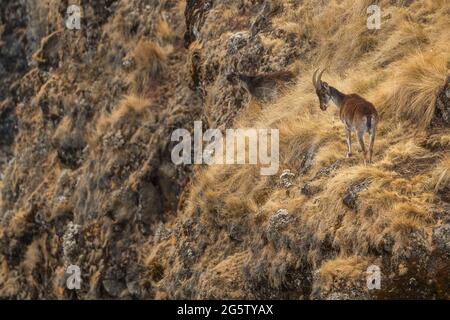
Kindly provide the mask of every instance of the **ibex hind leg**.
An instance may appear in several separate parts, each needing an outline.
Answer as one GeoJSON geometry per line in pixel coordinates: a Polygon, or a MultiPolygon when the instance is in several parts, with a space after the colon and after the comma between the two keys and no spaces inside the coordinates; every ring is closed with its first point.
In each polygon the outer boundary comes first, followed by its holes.
{"type": "Polygon", "coordinates": [[[352,147],[351,134],[351,130],[347,128],[346,127],[346,132],[347,138],[346,136],[347,144],[348,148],[347,157],[348,158],[352,157],[352,147]]]}
{"type": "Polygon", "coordinates": [[[367,163],[367,153],[364,142],[364,134],[366,130],[363,129],[365,128],[362,128],[357,131],[357,136],[360,147],[363,153],[364,161],[365,166],[367,163]]]}
{"type": "Polygon", "coordinates": [[[376,135],[376,124],[373,120],[372,122],[372,125],[370,129],[369,130],[369,140],[370,138],[369,147],[369,163],[372,163],[373,149],[374,144],[376,135]]]}

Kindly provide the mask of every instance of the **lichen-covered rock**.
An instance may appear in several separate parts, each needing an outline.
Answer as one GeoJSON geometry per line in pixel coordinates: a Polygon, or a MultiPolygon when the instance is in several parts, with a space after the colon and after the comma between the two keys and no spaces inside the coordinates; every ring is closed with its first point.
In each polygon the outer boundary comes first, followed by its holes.
{"type": "Polygon", "coordinates": [[[450,74],[446,79],[444,84],[442,88],[438,94],[436,101],[436,105],[434,117],[432,123],[435,124],[443,124],[450,127],[450,74]]]}
{"type": "Polygon", "coordinates": [[[62,243],[63,251],[63,256],[64,256],[63,260],[66,267],[72,263],[76,259],[76,255],[80,252],[80,247],[78,243],[78,237],[80,230],[81,226],[74,223],[70,221],[63,236],[63,245],[62,243]]]}
{"type": "Polygon", "coordinates": [[[320,188],[311,183],[307,183],[309,182],[305,183],[301,189],[301,193],[308,196],[311,196],[319,192],[320,190],[320,188]]]}
{"type": "Polygon", "coordinates": [[[308,171],[312,165],[314,160],[314,157],[317,151],[317,146],[316,144],[312,144],[308,149],[306,153],[302,158],[301,164],[300,167],[300,172],[303,174],[307,172],[309,172],[308,171]]]}
{"type": "Polygon", "coordinates": [[[235,54],[237,53],[248,44],[249,40],[249,36],[247,33],[243,32],[238,32],[230,36],[227,43],[228,50],[228,54],[235,54]]]}
{"type": "Polygon", "coordinates": [[[105,290],[111,297],[115,297],[116,298],[121,296],[122,292],[126,289],[126,285],[122,282],[114,279],[106,279],[102,281],[103,286],[105,290]]]}
{"type": "Polygon", "coordinates": [[[370,183],[370,181],[369,180],[365,180],[352,186],[348,189],[344,195],[342,200],[345,205],[349,208],[352,209],[356,209],[357,205],[357,202],[358,194],[363,191],[367,189],[370,183]]]}
{"type": "Polygon", "coordinates": [[[450,223],[446,223],[441,225],[433,230],[433,242],[437,249],[441,250],[442,253],[450,258],[450,223]]]}
{"type": "Polygon", "coordinates": [[[289,169],[285,169],[280,176],[280,184],[285,188],[289,188],[293,185],[293,181],[295,177],[295,174],[290,171],[289,169]]]}
{"type": "Polygon", "coordinates": [[[289,213],[286,209],[279,209],[278,211],[269,218],[268,223],[266,230],[267,236],[272,239],[276,238],[277,234],[289,225],[295,219],[289,213]]]}

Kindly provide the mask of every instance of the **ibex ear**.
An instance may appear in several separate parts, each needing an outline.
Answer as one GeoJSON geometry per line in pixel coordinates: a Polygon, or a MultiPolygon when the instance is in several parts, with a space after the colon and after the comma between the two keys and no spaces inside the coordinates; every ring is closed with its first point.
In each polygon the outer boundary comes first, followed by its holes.
{"type": "Polygon", "coordinates": [[[325,88],[328,92],[329,90],[329,86],[327,82],[322,82],[322,84],[323,88],[325,88]]]}

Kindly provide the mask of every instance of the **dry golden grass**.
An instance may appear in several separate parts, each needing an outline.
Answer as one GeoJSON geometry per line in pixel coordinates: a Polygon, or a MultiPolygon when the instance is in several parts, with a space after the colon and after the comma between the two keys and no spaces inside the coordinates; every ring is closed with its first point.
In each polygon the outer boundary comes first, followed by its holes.
{"type": "Polygon", "coordinates": [[[57,267],[54,273],[54,277],[51,286],[52,284],[52,290],[55,295],[56,300],[57,299],[63,299],[64,295],[64,289],[65,288],[60,285],[61,281],[63,281],[65,275],[65,271],[64,266],[61,266],[57,267]]]}
{"type": "Polygon", "coordinates": [[[277,55],[279,54],[283,47],[284,47],[285,43],[282,39],[276,38],[272,38],[264,36],[262,36],[261,39],[261,41],[265,48],[270,50],[272,55],[276,56],[277,55]]]}
{"type": "Polygon", "coordinates": [[[15,214],[11,220],[10,225],[8,232],[9,233],[13,235],[19,235],[23,234],[28,226],[28,222],[29,216],[27,212],[25,211],[21,211],[16,214],[15,214]]]}
{"type": "Polygon", "coordinates": [[[386,90],[389,90],[388,96],[379,103],[382,113],[389,117],[394,117],[399,120],[407,121],[408,124],[422,129],[426,128],[430,123],[434,114],[436,99],[438,91],[442,88],[448,71],[448,65],[449,61],[448,51],[436,52],[430,50],[426,52],[418,52],[399,64],[396,68],[395,76],[385,83],[386,90]]]}
{"type": "Polygon", "coordinates": [[[354,285],[364,279],[367,268],[372,262],[368,259],[364,257],[354,256],[348,257],[339,257],[333,260],[328,261],[323,264],[319,270],[320,276],[321,285],[321,289],[327,291],[331,289],[331,286],[336,284],[340,280],[344,281],[344,283],[350,283],[354,285]]]}
{"type": "Polygon", "coordinates": [[[438,191],[447,189],[450,190],[450,157],[448,156],[447,156],[436,166],[432,172],[432,176],[431,183],[433,187],[436,192],[438,191]]]}
{"type": "Polygon", "coordinates": [[[168,56],[172,50],[171,46],[163,48],[156,43],[148,40],[141,40],[135,47],[132,55],[136,65],[136,69],[130,81],[134,92],[138,94],[142,94],[146,92],[161,80],[167,67],[167,62],[168,56]]]}
{"type": "Polygon", "coordinates": [[[156,75],[160,74],[163,70],[163,65],[167,60],[167,52],[157,44],[151,41],[147,40],[141,40],[137,45],[133,52],[133,56],[138,67],[138,68],[142,68],[149,69],[152,75],[156,75]]]}
{"type": "Polygon", "coordinates": [[[45,264],[45,260],[47,255],[46,248],[46,241],[47,235],[45,235],[40,238],[32,242],[28,247],[25,254],[24,263],[23,263],[25,275],[29,284],[34,287],[37,287],[39,284],[38,280],[34,277],[33,273],[36,267],[39,267],[39,265],[45,264]]]}
{"type": "Polygon", "coordinates": [[[175,34],[171,27],[167,21],[164,17],[160,17],[156,25],[156,28],[155,33],[158,39],[165,41],[170,42],[174,39],[175,35],[175,34]]]}
{"type": "Polygon", "coordinates": [[[450,133],[445,133],[445,132],[441,134],[433,134],[428,137],[427,142],[431,147],[442,148],[446,148],[450,147],[450,133]]]}
{"type": "Polygon", "coordinates": [[[17,272],[11,272],[5,259],[0,260],[0,290],[2,297],[6,298],[8,297],[12,297],[16,296],[19,292],[20,288],[19,279],[17,272]]]}
{"type": "Polygon", "coordinates": [[[217,299],[225,297],[227,299],[242,299],[246,296],[241,287],[242,279],[242,267],[245,263],[245,261],[248,257],[248,253],[244,251],[232,255],[221,261],[216,264],[215,263],[211,264],[213,267],[202,275],[203,276],[199,279],[200,291],[199,289],[200,294],[199,299],[217,299]]]}
{"type": "Polygon", "coordinates": [[[121,100],[116,108],[108,115],[104,115],[99,118],[97,122],[96,128],[97,132],[97,136],[103,135],[110,127],[114,128],[119,129],[124,126],[130,124],[130,126],[134,123],[147,112],[148,112],[152,102],[147,99],[132,95],[130,95],[125,97],[121,100]]]}

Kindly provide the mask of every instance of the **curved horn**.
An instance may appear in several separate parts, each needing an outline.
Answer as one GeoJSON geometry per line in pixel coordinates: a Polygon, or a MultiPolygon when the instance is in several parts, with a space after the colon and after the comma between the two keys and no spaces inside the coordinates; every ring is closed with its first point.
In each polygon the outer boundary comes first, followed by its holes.
{"type": "Polygon", "coordinates": [[[321,83],[321,79],[322,75],[326,68],[324,68],[319,74],[318,78],[317,79],[317,83],[321,83]]]}
{"type": "Polygon", "coordinates": [[[316,69],[313,74],[312,82],[313,82],[314,87],[318,88],[317,87],[317,83],[316,78],[317,71],[320,69],[316,69]]]}

